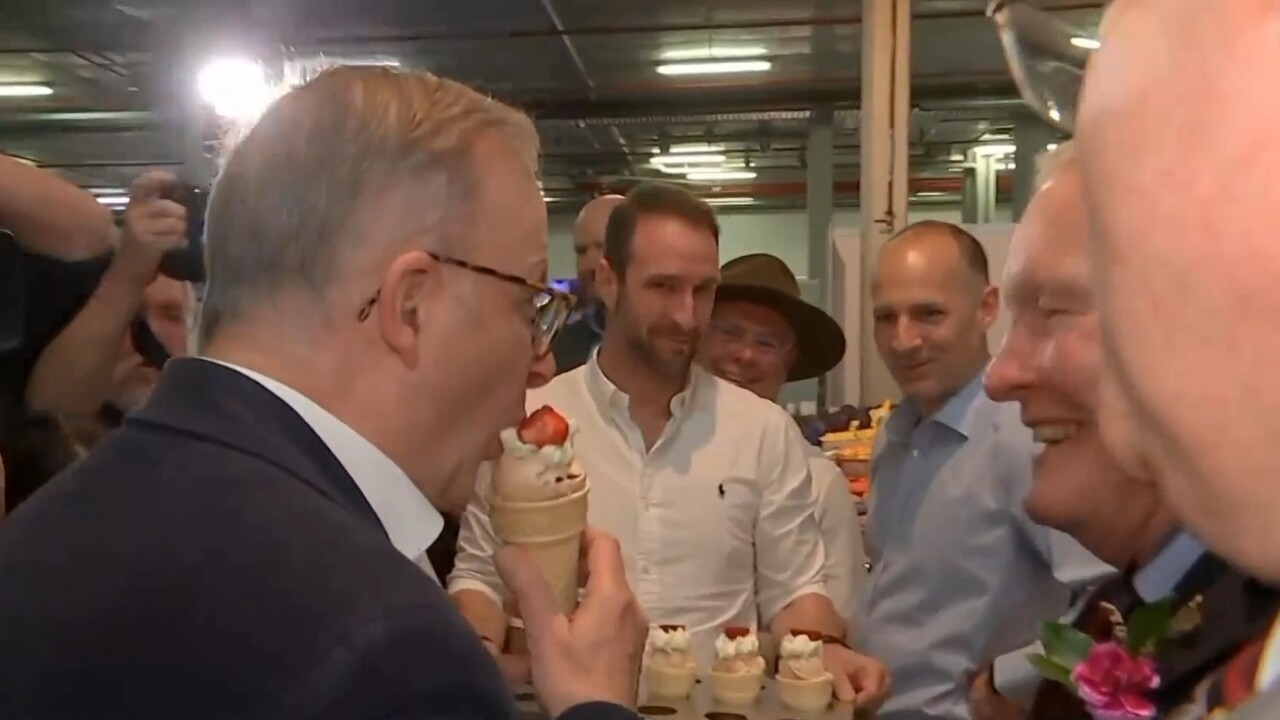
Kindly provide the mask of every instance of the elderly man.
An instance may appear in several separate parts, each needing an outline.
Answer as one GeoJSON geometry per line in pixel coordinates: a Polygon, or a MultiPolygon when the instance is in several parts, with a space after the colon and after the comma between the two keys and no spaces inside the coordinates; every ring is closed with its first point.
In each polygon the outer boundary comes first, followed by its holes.
{"type": "MultiPolygon", "coordinates": [[[[440,528],[439,513],[465,504],[478,461],[498,451],[497,431],[523,416],[522,401],[532,372],[546,374],[548,344],[567,311],[568,300],[545,287],[547,220],[536,182],[537,137],[528,118],[455,82],[382,68],[339,68],[278,99],[231,152],[213,191],[207,221],[209,283],[199,324],[202,357],[171,360],[149,402],[108,440],[0,525],[0,715],[39,718],[420,717],[509,718],[517,714],[509,687],[483,646],[419,563],[440,528]]],[[[506,549],[498,561],[521,604],[539,672],[534,684],[544,708],[561,719],[630,718],[646,623],[625,580],[616,540],[588,531],[586,595],[571,620],[558,613],[549,587],[528,556],[506,549]]]]}
{"type": "MultiPolygon", "coordinates": [[[[1126,469],[1156,477],[1184,522],[1227,560],[1273,583],[1280,582],[1280,543],[1275,542],[1280,514],[1280,485],[1274,481],[1275,440],[1271,428],[1280,412],[1280,390],[1273,359],[1280,350],[1280,302],[1274,222],[1280,187],[1268,179],[1280,154],[1271,130],[1278,100],[1260,89],[1280,71],[1280,6],[1264,0],[1212,3],[1189,0],[1122,0],[1110,8],[1104,21],[1101,50],[1092,57],[1077,126],[1092,227],[1091,248],[1098,270],[1104,356],[1100,415],[1105,439],[1126,469]],[[1213,431],[1206,419],[1211,408],[1230,414],[1231,432],[1213,431]]],[[[1273,630],[1271,641],[1251,647],[1234,675],[1236,692],[1223,700],[1231,706],[1252,686],[1276,688],[1276,696],[1255,705],[1257,718],[1280,715],[1280,634],[1273,630]]]]}
{"type": "Polygon", "coordinates": [[[596,269],[603,255],[606,226],[612,210],[625,200],[620,195],[605,195],[588,202],[579,213],[574,226],[574,250],[577,261],[579,307],[561,332],[553,346],[557,372],[562,373],[575,369],[586,363],[592,352],[599,343],[603,332],[605,309],[598,299],[595,288],[596,269]]]}
{"type": "MultiPolygon", "coordinates": [[[[1265,629],[1275,615],[1277,595],[1230,568],[1183,531],[1154,481],[1132,476],[1121,469],[1103,445],[1096,419],[1101,361],[1098,309],[1092,285],[1093,269],[1087,251],[1088,221],[1079,164],[1072,144],[1064,144],[1047,159],[1046,178],[1015,232],[1006,268],[1005,299],[1013,317],[1005,342],[986,372],[986,390],[994,400],[1019,402],[1024,423],[1046,438],[1025,507],[1033,520],[1067,532],[1106,562],[1131,572],[1107,584],[1085,602],[1075,621],[1079,628],[1109,640],[1111,623],[1096,623],[1099,602],[1111,602],[1125,615],[1147,603],[1170,602],[1170,615],[1198,613],[1199,625],[1162,648],[1156,656],[1160,685],[1147,696],[1161,717],[1192,701],[1193,690],[1239,647],[1265,629]],[[1100,506],[1096,498],[1124,498],[1100,506]]],[[[1056,683],[1045,680],[1028,717],[1089,719],[1084,703],[1056,683]]],[[[975,720],[1024,716],[980,681],[975,684],[971,701],[975,720]]],[[[1176,717],[1189,717],[1204,710],[1192,706],[1176,717]]]]}
{"type": "MultiPolygon", "coordinates": [[[[739,257],[723,266],[712,317],[702,344],[700,361],[716,375],[775,403],[785,383],[818,377],[832,370],[844,357],[846,342],[842,328],[829,314],[803,300],[795,276],[781,259],[764,253],[739,257]]],[[[843,472],[816,448],[810,448],[809,467],[814,486],[816,515],[825,550],[824,578],[826,590],[845,621],[851,637],[856,627],[857,607],[866,579],[866,559],[857,511],[843,472]]]]}
{"type": "MultiPolygon", "coordinates": [[[[968,679],[1006,653],[1014,653],[1033,641],[1041,621],[1057,618],[1068,606],[1072,585],[1081,586],[1113,571],[1068,538],[1033,523],[1021,507],[1030,485],[1033,448],[1032,433],[1018,422],[1016,405],[991,402],[982,392],[982,373],[989,359],[986,335],[998,311],[998,293],[989,283],[986,254],[976,239],[957,226],[929,220],[909,227],[883,247],[872,288],[876,346],[906,396],[880,431],[872,462],[873,486],[867,540],[873,561],[865,618],[867,650],[889,664],[897,691],[880,714],[887,719],[968,718],[968,679]]],[[[1013,654],[995,664],[995,684],[1004,689],[1034,682],[1021,655],[1013,654]]]]}
{"type": "MultiPolygon", "coordinates": [[[[697,661],[706,669],[714,656],[714,643],[725,625],[754,627],[761,618],[776,638],[801,628],[822,634],[825,659],[840,698],[874,710],[889,689],[882,665],[847,648],[844,623],[823,588],[823,548],[813,510],[813,491],[808,468],[808,447],[794,422],[780,407],[703,370],[693,361],[711,314],[719,278],[719,224],[711,207],[681,187],[657,183],[637,186],[611,215],[596,285],[610,315],[601,346],[587,364],[528,394],[528,408],[551,404],[579,424],[573,449],[592,482],[588,521],[618,535],[626,558],[627,576],[654,623],[686,625],[697,661]]],[[[503,609],[506,590],[492,563],[497,542],[489,522],[484,487],[463,519],[458,562],[449,586],[464,614],[484,638],[502,638],[508,621],[503,609]]]]}

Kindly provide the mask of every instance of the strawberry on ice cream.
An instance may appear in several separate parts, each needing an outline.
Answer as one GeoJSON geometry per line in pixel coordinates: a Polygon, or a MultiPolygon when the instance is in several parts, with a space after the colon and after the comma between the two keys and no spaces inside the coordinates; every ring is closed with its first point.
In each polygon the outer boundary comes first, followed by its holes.
{"type": "Polygon", "coordinates": [[[533,502],[551,500],[571,495],[583,489],[587,482],[586,475],[573,452],[573,439],[578,428],[549,406],[544,406],[531,413],[518,427],[504,429],[500,435],[504,450],[495,467],[493,475],[493,492],[496,497],[509,502],[533,502]]]}

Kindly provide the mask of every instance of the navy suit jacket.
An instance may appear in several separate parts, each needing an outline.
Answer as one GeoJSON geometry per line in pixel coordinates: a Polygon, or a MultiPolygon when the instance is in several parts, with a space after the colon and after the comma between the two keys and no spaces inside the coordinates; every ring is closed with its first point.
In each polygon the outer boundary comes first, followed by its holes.
{"type": "MultiPolygon", "coordinates": [[[[376,516],[346,471],[309,426],[279,398],[240,373],[212,363],[189,359],[170,362],[151,401],[82,461],[56,478],[0,525],[0,717],[50,720],[101,719],[397,718],[506,719],[519,716],[511,691],[488,652],[436,583],[393,548],[376,516]]],[[[604,702],[570,708],[561,720],[631,720],[635,713],[604,702]]]]}

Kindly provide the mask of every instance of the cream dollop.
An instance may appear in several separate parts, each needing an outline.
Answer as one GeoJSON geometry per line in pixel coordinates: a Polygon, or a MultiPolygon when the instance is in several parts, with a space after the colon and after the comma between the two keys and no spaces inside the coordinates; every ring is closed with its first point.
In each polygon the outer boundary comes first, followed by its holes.
{"type": "Polygon", "coordinates": [[[569,420],[569,435],[564,444],[540,447],[521,441],[516,427],[506,428],[499,435],[505,450],[495,465],[493,476],[493,493],[495,498],[515,502],[529,502],[551,500],[574,494],[586,486],[586,473],[576,459],[573,447],[573,440],[579,426],[569,420]]]}
{"type": "Polygon", "coordinates": [[[690,640],[688,631],[683,628],[676,628],[668,630],[653,625],[650,630],[648,638],[650,648],[655,651],[662,652],[688,652],[690,640]]]}
{"type": "Polygon", "coordinates": [[[789,634],[781,641],[780,650],[779,676],[787,679],[802,680],[817,680],[830,675],[826,671],[822,655],[823,643],[819,640],[814,640],[804,635],[795,636],[789,634]]]}
{"type": "Polygon", "coordinates": [[[753,632],[733,640],[723,633],[715,640],[715,650],[719,659],[726,660],[745,655],[759,655],[759,640],[757,635],[753,632]]]}

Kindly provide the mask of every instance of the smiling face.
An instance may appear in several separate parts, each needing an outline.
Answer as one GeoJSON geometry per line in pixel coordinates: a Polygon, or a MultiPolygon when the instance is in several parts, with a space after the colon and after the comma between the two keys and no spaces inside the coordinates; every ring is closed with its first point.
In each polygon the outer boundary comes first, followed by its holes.
{"type": "Polygon", "coordinates": [[[918,404],[922,416],[932,415],[981,370],[988,357],[986,334],[998,312],[998,294],[966,264],[957,240],[940,230],[924,226],[915,230],[908,230],[888,243],[881,254],[872,288],[875,341],[881,356],[904,394],[918,404]]]}
{"type": "Polygon", "coordinates": [[[702,345],[700,356],[702,363],[717,376],[749,390],[766,400],[777,401],[796,357],[795,336],[790,324],[780,312],[761,304],[742,300],[730,300],[716,303],[708,331],[702,345]]]}
{"type": "Polygon", "coordinates": [[[1069,160],[1036,195],[1015,231],[1006,267],[1005,298],[1012,322],[1002,346],[986,371],[985,382],[988,394],[997,401],[1018,401],[1024,421],[1045,446],[1035,462],[1033,485],[1024,503],[1033,520],[1069,533],[1096,554],[1120,568],[1135,562],[1138,554],[1163,538],[1165,522],[1153,522],[1163,507],[1153,483],[1130,478],[1105,448],[1096,420],[1102,364],[1098,310],[1091,284],[1091,267],[1086,246],[1088,227],[1078,166],[1069,160]],[[1098,503],[1098,497],[1128,497],[1126,503],[1098,503]]]}
{"type": "Polygon", "coordinates": [[[1280,581],[1280,545],[1270,541],[1280,509],[1280,483],[1275,482],[1275,423],[1280,414],[1280,387],[1275,366],[1280,350],[1280,247],[1274,229],[1280,191],[1273,174],[1280,157],[1280,137],[1275,132],[1277,97],[1267,91],[1280,71],[1280,6],[1268,0],[1119,0],[1108,10],[1100,36],[1102,46],[1091,58],[1079,111],[1077,133],[1093,230],[1090,235],[1101,309],[1104,362],[1100,414],[1106,440],[1124,465],[1158,480],[1181,517],[1212,549],[1254,574],[1280,581]]]}

